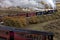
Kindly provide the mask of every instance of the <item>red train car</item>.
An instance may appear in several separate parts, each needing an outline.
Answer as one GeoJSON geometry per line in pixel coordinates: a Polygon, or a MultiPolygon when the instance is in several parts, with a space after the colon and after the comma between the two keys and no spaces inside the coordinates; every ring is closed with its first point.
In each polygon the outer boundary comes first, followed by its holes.
{"type": "Polygon", "coordinates": [[[27,13],[18,13],[17,16],[23,16],[28,17],[35,16],[37,14],[34,12],[31,12],[27,13]]]}
{"type": "Polygon", "coordinates": [[[27,13],[28,18],[29,17],[34,16],[36,16],[36,12],[29,12],[31,13],[27,13]]]}
{"type": "Polygon", "coordinates": [[[20,12],[22,13],[18,13],[14,15],[15,14],[9,15],[7,16],[13,16],[11,17],[16,16],[21,16],[28,17],[35,16],[37,14],[34,12],[28,12],[30,13],[20,12]]]}
{"type": "Polygon", "coordinates": [[[53,40],[53,33],[49,32],[44,32],[31,30],[20,29],[8,27],[4,26],[0,26],[0,39],[3,40],[53,40]]]}
{"type": "Polygon", "coordinates": [[[25,16],[26,18],[26,13],[20,12],[22,13],[17,13],[17,16],[25,16]]]}
{"type": "MultiPolygon", "coordinates": [[[[8,31],[6,31],[0,30],[0,40],[10,40],[10,36],[12,37],[13,37],[13,33],[12,36],[11,35],[12,34],[8,31]]],[[[30,40],[28,38],[24,38],[14,33],[14,40],[30,40]]]]}

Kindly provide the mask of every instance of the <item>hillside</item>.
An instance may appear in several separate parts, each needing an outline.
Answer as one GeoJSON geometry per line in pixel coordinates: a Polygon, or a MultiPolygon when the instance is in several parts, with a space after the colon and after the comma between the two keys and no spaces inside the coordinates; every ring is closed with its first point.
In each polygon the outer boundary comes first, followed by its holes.
{"type": "MultiPolygon", "coordinates": [[[[54,13],[50,15],[42,15],[38,16],[37,15],[37,19],[39,19],[39,22],[35,24],[27,24],[29,20],[28,19],[26,24],[26,18],[25,17],[23,18],[15,17],[11,17],[11,19],[7,19],[5,20],[6,22],[5,21],[5,25],[6,23],[7,22],[9,22],[7,24],[10,24],[9,25],[9,26],[18,28],[22,28],[20,26],[22,25],[23,26],[22,29],[34,30],[45,31],[49,32],[47,31],[55,33],[54,34],[54,40],[60,40],[60,12],[55,12],[57,13],[54,13]],[[13,21],[11,21],[12,18],[13,21]],[[15,25],[10,25],[12,24],[13,24],[15,25]],[[15,19],[16,18],[18,19],[15,19]],[[26,26],[25,27],[25,25],[26,25],[26,26]]],[[[32,21],[36,21],[36,19],[33,18],[36,18],[36,17],[33,17],[32,21]]],[[[59,9],[59,11],[60,11],[60,10],[59,9]]]]}
{"type": "Polygon", "coordinates": [[[47,21],[42,23],[29,25],[26,29],[35,30],[43,31],[52,32],[54,33],[54,40],[60,40],[60,18],[58,19],[47,21]]]}
{"type": "Polygon", "coordinates": [[[42,23],[31,25],[27,28],[25,29],[35,30],[42,31],[53,32],[54,34],[54,40],[60,40],[60,19],[56,19],[58,20],[54,20],[42,23]]]}

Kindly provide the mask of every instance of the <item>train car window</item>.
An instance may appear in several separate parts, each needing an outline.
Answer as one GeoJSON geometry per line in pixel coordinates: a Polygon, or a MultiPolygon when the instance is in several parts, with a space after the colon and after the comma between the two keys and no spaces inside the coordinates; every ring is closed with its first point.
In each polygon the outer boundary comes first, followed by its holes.
{"type": "Polygon", "coordinates": [[[34,35],[34,40],[42,40],[42,35],[36,35],[35,37],[34,35]]]}
{"type": "Polygon", "coordinates": [[[0,33],[7,34],[8,34],[8,32],[0,30],[0,33]]]}
{"type": "Polygon", "coordinates": [[[38,40],[38,35],[35,35],[33,39],[36,40],[38,40]]]}
{"type": "Polygon", "coordinates": [[[6,38],[0,37],[0,40],[8,40],[6,38]]]}
{"type": "Polygon", "coordinates": [[[42,40],[42,36],[39,35],[38,38],[38,40],[42,40]]]}
{"type": "Polygon", "coordinates": [[[33,35],[30,35],[30,38],[33,38],[33,35]]]}
{"type": "Polygon", "coordinates": [[[42,40],[46,40],[46,36],[44,35],[42,35],[42,40]]]}
{"type": "Polygon", "coordinates": [[[30,38],[30,37],[27,33],[25,36],[26,38],[30,38]]]}
{"type": "Polygon", "coordinates": [[[20,36],[24,36],[24,34],[19,34],[20,36]]]}
{"type": "Polygon", "coordinates": [[[37,12],[36,15],[42,15],[42,12],[37,12]]]}
{"type": "Polygon", "coordinates": [[[48,37],[49,36],[46,36],[46,40],[49,40],[48,37]]]}
{"type": "Polygon", "coordinates": [[[5,32],[5,34],[8,34],[8,32],[5,32]]]}
{"type": "Polygon", "coordinates": [[[0,30],[0,33],[4,33],[4,31],[0,30]]]}
{"type": "Polygon", "coordinates": [[[25,38],[29,38],[29,39],[33,40],[33,35],[29,34],[27,34],[26,33],[25,38]]]}
{"type": "Polygon", "coordinates": [[[26,17],[28,17],[28,13],[26,13],[26,17]]]}
{"type": "Polygon", "coordinates": [[[1,34],[1,29],[0,32],[1,34]]]}
{"type": "Polygon", "coordinates": [[[21,34],[23,33],[17,35],[20,35],[18,36],[25,37],[25,34],[21,34]]]}

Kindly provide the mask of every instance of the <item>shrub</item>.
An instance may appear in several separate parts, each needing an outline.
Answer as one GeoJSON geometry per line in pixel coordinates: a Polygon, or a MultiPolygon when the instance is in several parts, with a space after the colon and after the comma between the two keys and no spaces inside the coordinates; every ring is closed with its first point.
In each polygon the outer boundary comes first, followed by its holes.
{"type": "Polygon", "coordinates": [[[27,25],[27,21],[25,17],[4,17],[4,25],[8,26],[19,27],[23,27],[27,25]]]}
{"type": "Polygon", "coordinates": [[[39,21],[38,17],[37,16],[33,16],[29,18],[29,23],[34,24],[38,23],[39,21]]]}

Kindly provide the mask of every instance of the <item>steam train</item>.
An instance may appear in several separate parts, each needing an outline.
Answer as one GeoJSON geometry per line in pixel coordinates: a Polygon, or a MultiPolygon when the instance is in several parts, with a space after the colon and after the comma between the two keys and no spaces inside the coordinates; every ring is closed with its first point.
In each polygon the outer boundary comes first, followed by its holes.
{"type": "Polygon", "coordinates": [[[24,29],[14,28],[7,26],[0,25],[0,40],[53,40],[53,38],[54,34],[50,32],[37,31],[33,30],[28,30],[24,29]]]}
{"type": "Polygon", "coordinates": [[[28,17],[33,16],[37,15],[36,16],[40,15],[44,15],[51,14],[55,12],[57,12],[57,10],[49,9],[47,9],[47,10],[35,12],[28,12],[30,13],[21,12],[14,15],[15,14],[10,15],[10,14],[7,16],[23,16],[28,17]]]}

